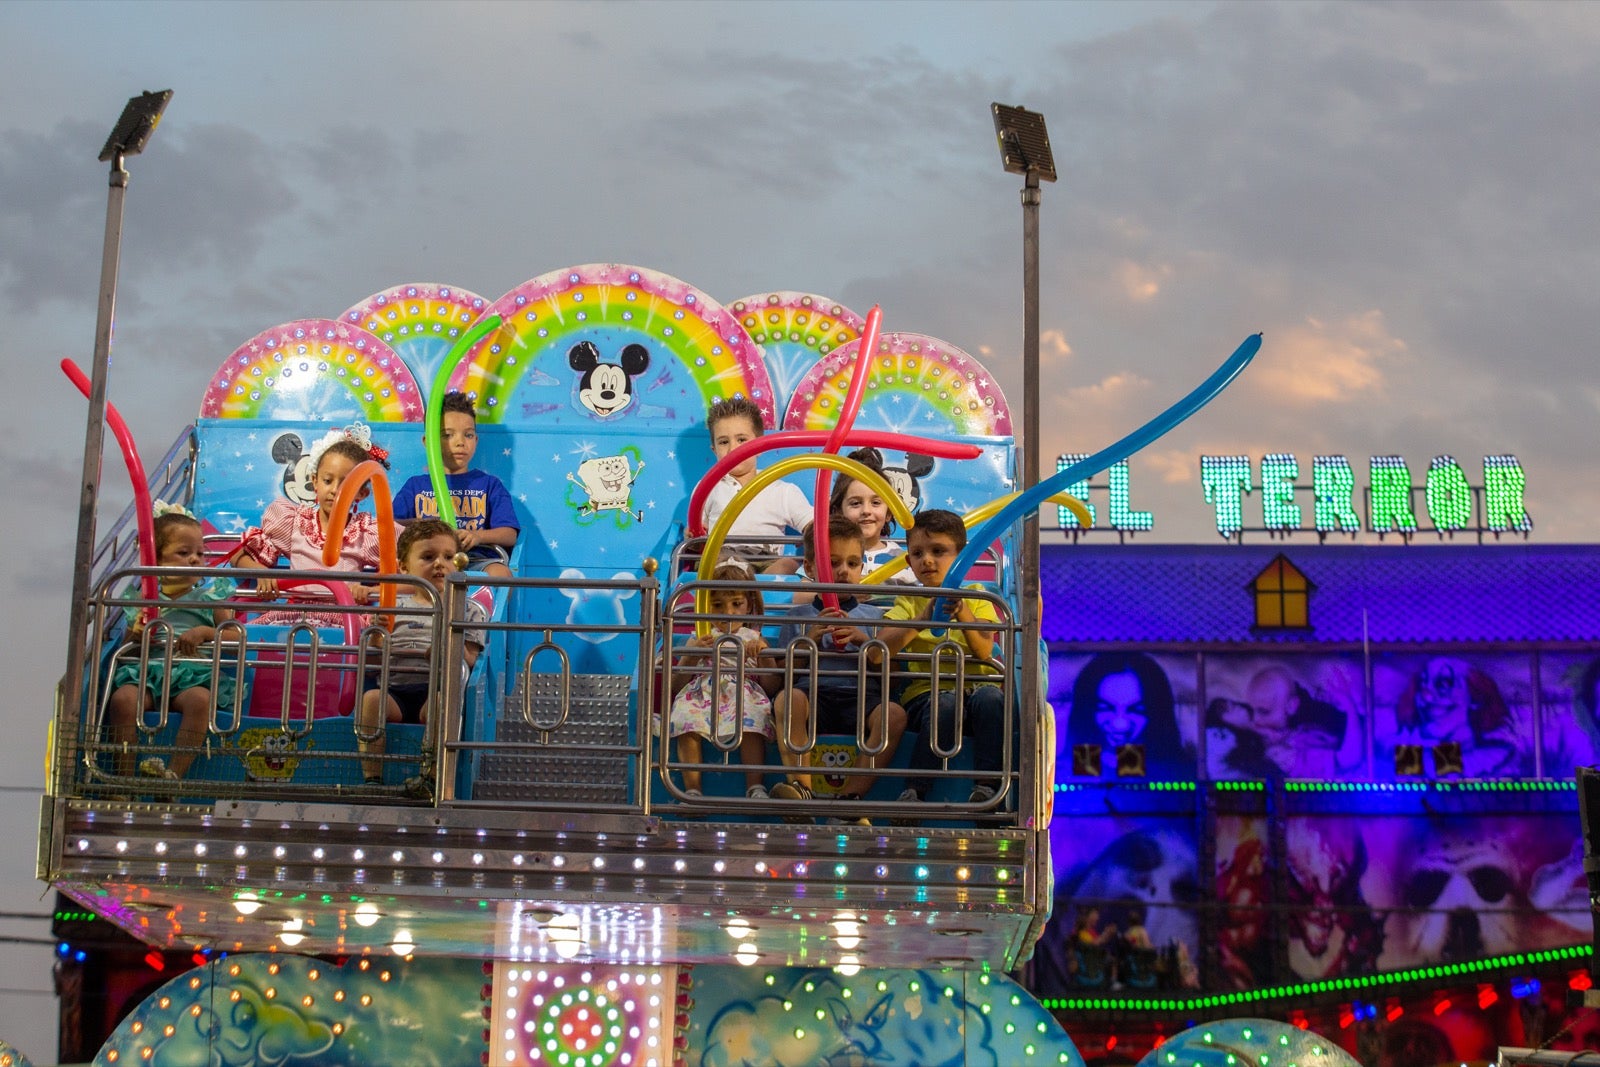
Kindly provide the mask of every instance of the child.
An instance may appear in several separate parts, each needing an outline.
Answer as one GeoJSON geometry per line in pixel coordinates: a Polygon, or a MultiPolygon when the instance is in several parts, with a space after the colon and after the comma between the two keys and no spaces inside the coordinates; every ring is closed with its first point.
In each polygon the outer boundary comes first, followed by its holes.
{"type": "MultiPolygon", "coordinates": [[[[293,569],[357,571],[378,566],[378,527],[373,515],[354,511],[347,518],[338,561],[331,568],[324,566],[322,553],[338,492],[350,471],[370,458],[388,468],[388,452],[371,442],[370,429],[359,423],[346,429],[330,431],[311,448],[315,504],[298,505],[281,498],[267,506],[260,526],[246,530],[237,554],[237,565],[244,568],[271,569],[285,556],[293,569]]],[[[304,620],[316,625],[341,626],[345,617],[338,613],[310,613],[284,610],[264,613],[254,621],[265,624],[290,625],[304,620]]],[[[372,601],[374,586],[350,583],[352,599],[361,605],[372,601]]],[[[256,586],[265,596],[276,594],[276,581],[260,578],[256,586]]],[[[370,492],[370,485],[362,488],[358,502],[370,492]]]]}
{"type": "MultiPolygon", "coordinates": [[[[711,621],[711,634],[691,636],[683,648],[718,649],[718,691],[713,701],[709,655],[695,657],[706,661],[705,673],[690,680],[674,697],[668,721],[668,734],[676,739],[677,759],[685,763],[702,763],[702,742],[714,734],[726,737],[736,723],[741,731],[739,745],[741,762],[753,766],[765,763],[765,742],[774,736],[770,699],[757,682],[753,669],[761,664],[766,644],[759,631],[740,621],[711,621]],[[730,634],[741,641],[746,670],[743,687],[736,683],[737,661],[718,639],[730,634]]],[[[711,590],[708,597],[712,615],[761,616],[764,609],[759,593],[753,591],[711,590]]],[[[752,576],[743,564],[727,560],[712,572],[712,580],[748,581],[752,576]]],[[[748,798],[767,799],[760,772],[751,771],[745,774],[748,798]]],[[[695,769],[683,771],[684,792],[693,798],[701,795],[701,773],[695,769]]]]}
{"type": "MultiPolygon", "coordinates": [[[[172,781],[184,777],[204,737],[213,707],[232,708],[235,696],[235,681],[231,673],[212,674],[212,664],[173,659],[169,689],[171,706],[181,717],[170,765],[155,755],[139,762],[139,773],[172,781]]],[[[172,603],[158,613],[175,648],[175,656],[194,657],[201,646],[216,639],[218,625],[235,619],[233,609],[214,606],[234,595],[235,583],[228,578],[172,577],[159,579],[159,597],[172,603]]],[[[118,746],[117,774],[129,774],[127,747],[135,743],[138,714],[153,707],[163,688],[165,664],[154,644],[141,690],[138,663],[124,663],[114,672],[107,714],[111,741],[118,746]]],[[[182,508],[156,502],[154,536],[159,567],[205,567],[202,523],[182,508]]],[[[130,639],[138,640],[146,627],[145,608],[126,608],[130,639]]],[[[136,582],[123,596],[130,599],[142,596],[142,583],[136,582]]]]}
{"type": "MultiPolygon", "coordinates": [[[[983,662],[995,656],[996,628],[948,628],[941,636],[924,627],[940,598],[901,595],[885,615],[885,622],[902,621],[912,625],[884,628],[879,635],[892,654],[907,652],[926,655],[946,639],[965,646],[966,657],[962,745],[973,744],[978,779],[968,801],[978,805],[992,799],[999,790],[1004,740],[1005,708],[1003,689],[993,681],[999,670],[983,662]]],[[[948,748],[954,739],[958,695],[951,687],[932,693],[929,660],[909,661],[911,680],[898,695],[909,721],[921,734],[911,760],[913,770],[935,770],[941,763],[931,746],[935,712],[941,748],[948,748]]],[[[922,513],[908,535],[908,556],[912,570],[923,587],[940,587],[955,559],[966,545],[966,528],[957,514],[936,508],[922,513]]],[[[981,599],[959,599],[950,618],[957,622],[999,624],[993,604],[981,599]]],[[[919,802],[934,784],[931,777],[913,778],[898,799],[919,802]]],[[[954,659],[947,652],[940,662],[941,683],[954,673],[954,659]]]]}
{"type": "MultiPolygon", "coordinates": [[[[769,485],[739,513],[728,532],[732,537],[782,538],[788,530],[800,530],[813,517],[813,509],[798,486],[780,480],[769,485]]],[[[715,456],[720,460],[735,448],[763,435],[765,429],[761,411],[752,401],[741,395],[716,401],[708,411],[706,421],[715,456]]],[[[756,459],[752,456],[728,473],[708,494],[704,515],[707,527],[711,527],[738,491],[757,475],[756,459]]],[[[800,564],[797,558],[783,555],[784,547],[781,543],[747,544],[730,545],[730,552],[742,558],[770,560],[763,568],[768,573],[794,574],[800,564]]]]}
{"type": "MultiPolygon", "coordinates": [[[[507,578],[512,575],[493,548],[512,549],[521,531],[512,500],[503,483],[492,474],[469,467],[478,443],[473,401],[463,392],[453,391],[443,396],[440,443],[447,483],[456,513],[456,525],[461,545],[471,561],[490,561],[482,570],[491,577],[507,578]]],[[[397,522],[408,523],[422,517],[437,518],[438,510],[431,478],[426,472],[407,479],[394,496],[394,516],[397,522]]]]}
{"type": "MultiPolygon", "coordinates": [[[[841,595],[838,608],[824,608],[821,596],[792,607],[778,639],[783,646],[791,647],[804,635],[818,646],[816,693],[811,693],[810,652],[795,650],[792,688],[780,693],[773,703],[779,723],[785,723],[789,744],[778,746],[784,763],[798,768],[805,757],[794,751],[808,741],[814,706],[818,733],[858,734],[858,708],[867,707],[867,748],[882,751],[866,760],[872,770],[891,760],[906,726],[906,712],[895,702],[884,703],[879,673],[868,670],[865,698],[858,702],[858,651],[872,636],[850,620],[877,621],[885,609],[841,595]]],[[[863,572],[863,530],[852,520],[836,514],[829,519],[829,548],[835,583],[858,584],[863,572]]],[[[812,798],[810,773],[796,773],[772,788],[773,797],[800,801],[812,798]]],[[[851,776],[840,794],[843,799],[860,799],[872,788],[873,776],[851,776]]],[[[806,573],[815,574],[816,550],[810,525],[803,532],[806,573]]]]}
{"type": "MultiPolygon", "coordinates": [[[[381,672],[368,667],[357,717],[358,746],[364,755],[381,756],[386,749],[382,722],[427,723],[431,690],[427,677],[428,662],[433,650],[434,621],[427,615],[398,615],[386,642],[391,657],[387,691],[380,691],[381,672]]],[[[420,519],[409,524],[400,535],[396,550],[403,573],[426,579],[443,595],[449,575],[456,571],[456,555],[461,549],[458,533],[439,519],[420,519]]],[[[484,607],[475,600],[466,599],[463,678],[485,645],[484,630],[472,628],[488,621],[484,607]]],[[[404,588],[396,596],[396,608],[430,608],[430,600],[404,588]]],[[[382,783],[381,760],[362,758],[362,772],[366,785],[382,783]]],[[[427,795],[432,769],[424,765],[422,775],[407,782],[407,790],[415,795],[427,795]]]]}
{"type": "MultiPolygon", "coordinates": [[[[901,555],[899,547],[886,538],[895,528],[887,505],[869,485],[856,479],[843,478],[835,484],[830,497],[830,514],[839,514],[858,523],[863,539],[863,573],[870,573],[901,555]]],[[[850,453],[849,457],[880,473],[883,469],[881,455],[876,448],[863,448],[850,453]]],[[[915,585],[917,580],[907,567],[887,578],[888,583],[915,585]]]]}

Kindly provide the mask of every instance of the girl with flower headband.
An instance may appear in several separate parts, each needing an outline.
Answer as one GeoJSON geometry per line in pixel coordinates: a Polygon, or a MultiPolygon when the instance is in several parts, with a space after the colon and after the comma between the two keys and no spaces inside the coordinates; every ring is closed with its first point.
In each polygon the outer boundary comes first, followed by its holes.
{"type": "MultiPolygon", "coordinates": [[[[226,669],[213,676],[209,654],[200,654],[201,646],[218,639],[217,628],[235,617],[233,609],[216,606],[233,596],[236,584],[231,578],[165,575],[159,578],[160,626],[154,635],[175,645],[169,683],[164,655],[153,647],[142,676],[137,662],[118,665],[111,679],[112,692],[107,705],[108,738],[116,747],[116,773],[130,775],[139,714],[152,708],[165,687],[180,723],[170,764],[155,755],[140,762],[138,769],[141,775],[170,780],[183,777],[202,744],[213,707],[232,708],[236,678],[226,669]]],[[[205,566],[203,528],[198,519],[181,506],[157,501],[152,506],[157,566],[195,568],[205,566]]],[[[144,607],[124,608],[130,639],[139,641],[147,625],[144,607]]],[[[142,597],[141,583],[135,582],[123,595],[124,600],[142,597]]]]}
{"type": "MultiPolygon", "coordinates": [[[[388,452],[372,442],[370,428],[360,423],[328,432],[310,450],[314,504],[298,505],[286,499],[277,499],[267,506],[260,525],[244,532],[236,564],[245,568],[271,568],[286,558],[291,569],[359,571],[379,565],[379,532],[374,515],[353,511],[346,521],[337,563],[330,569],[323,564],[323,548],[340,488],[355,466],[372,459],[388,469],[388,452]]],[[[287,625],[304,620],[316,625],[341,625],[344,617],[335,613],[310,613],[284,610],[265,613],[254,621],[267,624],[287,625]]],[[[372,602],[376,591],[373,585],[350,583],[351,598],[360,605],[372,602]]],[[[259,590],[268,595],[276,593],[276,581],[263,578],[256,583],[259,590]]],[[[363,488],[356,503],[370,494],[370,485],[363,488]]]]}

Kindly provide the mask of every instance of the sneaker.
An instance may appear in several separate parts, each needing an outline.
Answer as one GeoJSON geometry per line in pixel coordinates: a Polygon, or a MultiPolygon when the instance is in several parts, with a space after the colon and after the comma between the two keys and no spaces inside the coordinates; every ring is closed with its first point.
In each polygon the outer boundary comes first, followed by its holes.
{"type": "Polygon", "coordinates": [[[368,775],[364,777],[363,784],[366,786],[380,786],[384,783],[381,775],[368,775]]]}
{"type": "Polygon", "coordinates": [[[139,776],[168,780],[177,780],[178,776],[167,767],[163,759],[157,756],[152,756],[141,761],[138,766],[139,776]]]}
{"type": "MultiPolygon", "coordinates": [[[[813,799],[813,792],[807,787],[791,781],[785,780],[774,785],[770,790],[769,796],[773,799],[788,801],[808,801],[813,799]]],[[[788,815],[783,817],[786,823],[798,824],[810,822],[808,817],[801,815],[788,815]]]]}
{"type": "Polygon", "coordinates": [[[969,797],[969,804],[976,805],[986,804],[994,798],[996,791],[992,786],[980,784],[974,787],[969,797]]]}
{"type": "Polygon", "coordinates": [[[683,790],[685,798],[700,799],[703,795],[701,790],[697,788],[687,788],[683,790]]]}
{"type": "Polygon", "coordinates": [[[421,775],[406,778],[402,787],[405,796],[412,799],[423,800],[432,800],[434,793],[434,783],[432,777],[421,775]]]}
{"type": "Polygon", "coordinates": [[[762,784],[756,784],[747,788],[747,799],[764,800],[770,799],[770,795],[766,787],[762,784]]]}

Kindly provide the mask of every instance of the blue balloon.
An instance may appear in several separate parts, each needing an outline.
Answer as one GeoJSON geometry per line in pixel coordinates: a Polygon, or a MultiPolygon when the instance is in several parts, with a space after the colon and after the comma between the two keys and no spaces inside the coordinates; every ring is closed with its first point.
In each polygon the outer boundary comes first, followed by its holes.
{"type": "MultiPolygon", "coordinates": [[[[1157,440],[1215,398],[1250,362],[1260,349],[1262,337],[1260,333],[1249,336],[1218,369],[1190,393],[1159,416],[1108,447],[1040,482],[1014,499],[982,525],[969,539],[966,547],[951,566],[944,583],[948,587],[957,587],[983,551],[1011,525],[1036,509],[1052,495],[1077,482],[1098,474],[1157,440]]],[[[934,612],[938,618],[948,618],[949,602],[940,600],[934,612]]]]}

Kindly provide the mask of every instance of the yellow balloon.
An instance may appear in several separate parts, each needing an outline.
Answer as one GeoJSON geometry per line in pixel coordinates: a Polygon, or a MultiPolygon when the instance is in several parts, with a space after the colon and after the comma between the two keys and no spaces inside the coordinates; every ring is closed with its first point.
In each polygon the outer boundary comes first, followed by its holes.
{"type": "MultiPolygon", "coordinates": [[[[746,506],[768,485],[792,472],[828,468],[864,483],[883,499],[893,515],[907,529],[913,524],[913,516],[899,496],[880,473],[857,461],[831,454],[812,454],[787,458],[765,469],[736,493],[708,532],[703,548],[697,578],[708,581],[716,566],[722,545],[734,521],[746,506]]],[[[709,610],[709,593],[702,589],[697,592],[696,611],[703,614],[709,610]]],[[[710,623],[699,622],[696,631],[703,637],[710,633],[710,623]]]]}
{"type": "MultiPolygon", "coordinates": [[[[969,529],[991,517],[1013,500],[1020,493],[1011,493],[982,504],[968,513],[963,518],[964,525],[969,529]]],[[[1067,493],[1057,493],[1046,500],[1067,508],[1077,520],[1081,528],[1092,527],[1092,517],[1083,502],[1067,493]]],[[[907,566],[909,560],[903,554],[882,565],[864,577],[861,584],[880,584],[907,566]]]]}

